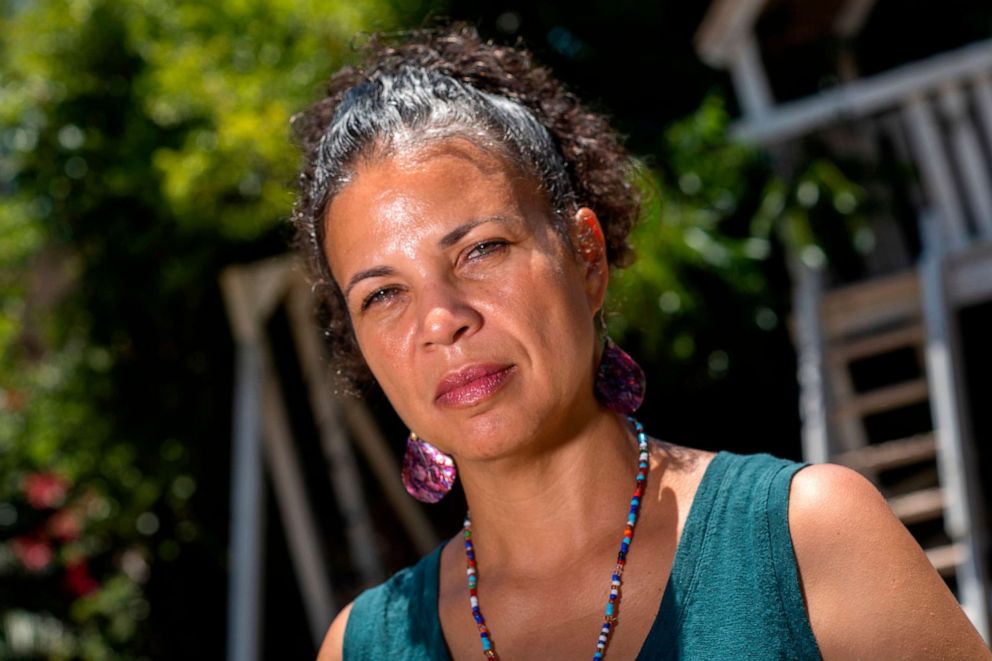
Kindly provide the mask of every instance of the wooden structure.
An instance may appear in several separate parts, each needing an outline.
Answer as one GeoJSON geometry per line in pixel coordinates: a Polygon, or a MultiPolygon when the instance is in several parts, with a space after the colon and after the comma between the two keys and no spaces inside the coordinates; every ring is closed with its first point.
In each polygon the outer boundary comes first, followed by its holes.
{"type": "Polygon", "coordinates": [[[982,510],[985,499],[974,460],[975,442],[971,435],[956,314],[963,306],[992,301],[992,62],[992,41],[975,43],[867,77],[858,77],[855,66],[841,57],[834,87],[777,104],[767,69],[759,22],[769,8],[806,14],[807,27],[846,40],[857,34],[873,10],[873,0],[833,0],[823,3],[801,3],[788,0],[714,0],[696,37],[697,50],[707,63],[730,71],[742,115],[732,128],[733,134],[795,161],[803,141],[815,136],[828,143],[840,133],[861,143],[863,154],[884,138],[919,176],[913,199],[922,249],[918,257],[906,256],[901,268],[876,269],[876,277],[831,289],[827,272],[790,254],[805,457],[812,462],[832,461],[849,465],[873,480],[888,497],[893,510],[923,545],[932,563],[949,581],[976,628],[989,641],[989,581],[986,563],[987,537],[982,510]],[[876,421],[887,415],[890,429],[903,427],[900,437],[880,435],[876,421]],[[865,381],[865,374],[890,378],[865,381]]]}
{"type": "Polygon", "coordinates": [[[227,658],[231,661],[257,661],[260,657],[263,526],[263,476],[268,471],[316,650],[337,608],[329,565],[320,557],[323,541],[310,499],[306,492],[302,468],[293,440],[285,400],[271,356],[266,326],[277,308],[285,306],[295,346],[334,494],[343,522],[343,536],[353,564],[364,584],[372,585],[386,578],[378,553],[352,446],[358,447],[377,479],[379,492],[385,495],[420,555],[428,553],[439,542],[424,512],[408,497],[397,478],[399,467],[363,403],[335,398],[316,325],[311,315],[310,292],[290,255],[252,265],[227,268],[221,276],[222,289],[236,343],[236,363],[232,461],[231,526],[231,566],[228,601],[227,658]]]}

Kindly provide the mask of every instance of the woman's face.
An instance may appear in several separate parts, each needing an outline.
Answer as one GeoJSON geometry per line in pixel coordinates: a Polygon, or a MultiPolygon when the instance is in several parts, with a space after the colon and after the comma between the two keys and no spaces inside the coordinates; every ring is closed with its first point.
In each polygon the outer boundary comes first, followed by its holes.
{"type": "MultiPolygon", "coordinates": [[[[597,410],[592,387],[596,348],[593,318],[602,303],[608,275],[602,249],[592,251],[599,259],[578,259],[553,228],[546,202],[532,181],[519,175],[503,158],[463,138],[450,138],[360,166],[351,181],[333,200],[327,213],[325,249],[334,277],[344,293],[362,355],[397,412],[414,432],[460,460],[483,460],[507,456],[535,441],[548,440],[572,429],[597,410]]],[[[578,216],[587,221],[592,214],[586,209],[578,216]]]]}

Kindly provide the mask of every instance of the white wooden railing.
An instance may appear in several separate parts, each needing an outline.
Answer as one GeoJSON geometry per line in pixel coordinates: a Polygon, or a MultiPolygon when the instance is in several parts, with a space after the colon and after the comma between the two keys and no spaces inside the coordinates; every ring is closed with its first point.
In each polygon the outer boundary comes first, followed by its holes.
{"type": "Polygon", "coordinates": [[[885,115],[896,115],[900,120],[927,198],[927,205],[939,222],[943,240],[949,253],[992,239],[992,165],[986,155],[992,150],[992,39],[970,45],[870,77],[854,81],[800,100],[771,106],[760,113],[748,115],[733,126],[732,133],[737,138],[770,146],[835,126],[849,124],[885,115]]]}

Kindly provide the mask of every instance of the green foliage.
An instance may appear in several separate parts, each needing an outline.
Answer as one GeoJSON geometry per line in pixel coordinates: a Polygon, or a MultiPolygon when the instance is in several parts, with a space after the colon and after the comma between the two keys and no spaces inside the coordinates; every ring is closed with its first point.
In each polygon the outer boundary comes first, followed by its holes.
{"type": "Polygon", "coordinates": [[[343,1],[298,3],[290,1],[185,3],[178,6],[150,3],[128,26],[129,38],[147,64],[146,72],[136,82],[146,114],[161,128],[181,130],[171,145],[160,146],[151,154],[154,171],[161,180],[163,198],[178,222],[194,230],[214,225],[217,231],[233,239],[252,239],[284,219],[291,200],[289,192],[298,158],[293,150],[287,149],[286,132],[291,114],[306,105],[315,85],[329,74],[328,64],[342,61],[353,35],[371,25],[388,25],[389,11],[382,3],[356,3],[343,1]]]}
{"type": "Polygon", "coordinates": [[[318,85],[347,57],[355,32],[394,26],[398,14],[386,0],[306,2],[292,0],[142,1],[120,0],[35,0],[0,7],[0,234],[0,583],[0,658],[119,658],[149,653],[151,641],[166,638],[150,624],[146,581],[197,544],[221,574],[225,530],[205,531],[190,502],[197,488],[198,452],[227,411],[209,408],[219,386],[210,376],[230,369],[209,342],[224,329],[214,284],[221,266],[240,255],[280,251],[298,158],[290,139],[289,117],[315,97],[318,85]],[[63,494],[51,501],[38,500],[38,480],[63,494]]]}
{"type": "MultiPolygon", "coordinates": [[[[840,234],[846,236],[863,226],[864,219],[857,213],[864,193],[827,160],[815,160],[799,174],[786,179],[776,175],[760,152],[728,139],[729,119],[719,96],[709,96],[695,113],[671,126],[665,133],[665,148],[660,169],[642,168],[636,176],[645,201],[641,221],[630,237],[639,257],[632,266],[616,274],[610,286],[614,307],[608,316],[609,331],[618,337],[630,336],[640,342],[640,354],[654,361],[700,364],[696,338],[701,328],[712,326],[714,305],[730,303],[741,308],[733,326],[738,333],[747,328],[765,331],[775,329],[787,308],[778,288],[769,279],[768,261],[783,240],[802,257],[818,266],[827,258],[820,245],[840,227],[840,234]]],[[[725,370],[709,370],[711,378],[719,378],[725,370]]],[[[716,362],[726,363],[726,357],[718,356],[716,362]]]]}

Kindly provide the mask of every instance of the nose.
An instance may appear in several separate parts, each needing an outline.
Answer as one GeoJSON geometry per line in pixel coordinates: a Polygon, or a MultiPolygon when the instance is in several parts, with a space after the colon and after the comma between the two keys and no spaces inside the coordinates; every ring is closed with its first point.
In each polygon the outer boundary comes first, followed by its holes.
{"type": "Polygon", "coordinates": [[[421,342],[424,347],[449,346],[474,333],[482,325],[482,318],[478,311],[464,298],[456,288],[447,283],[436,283],[424,292],[422,301],[421,342]]]}

